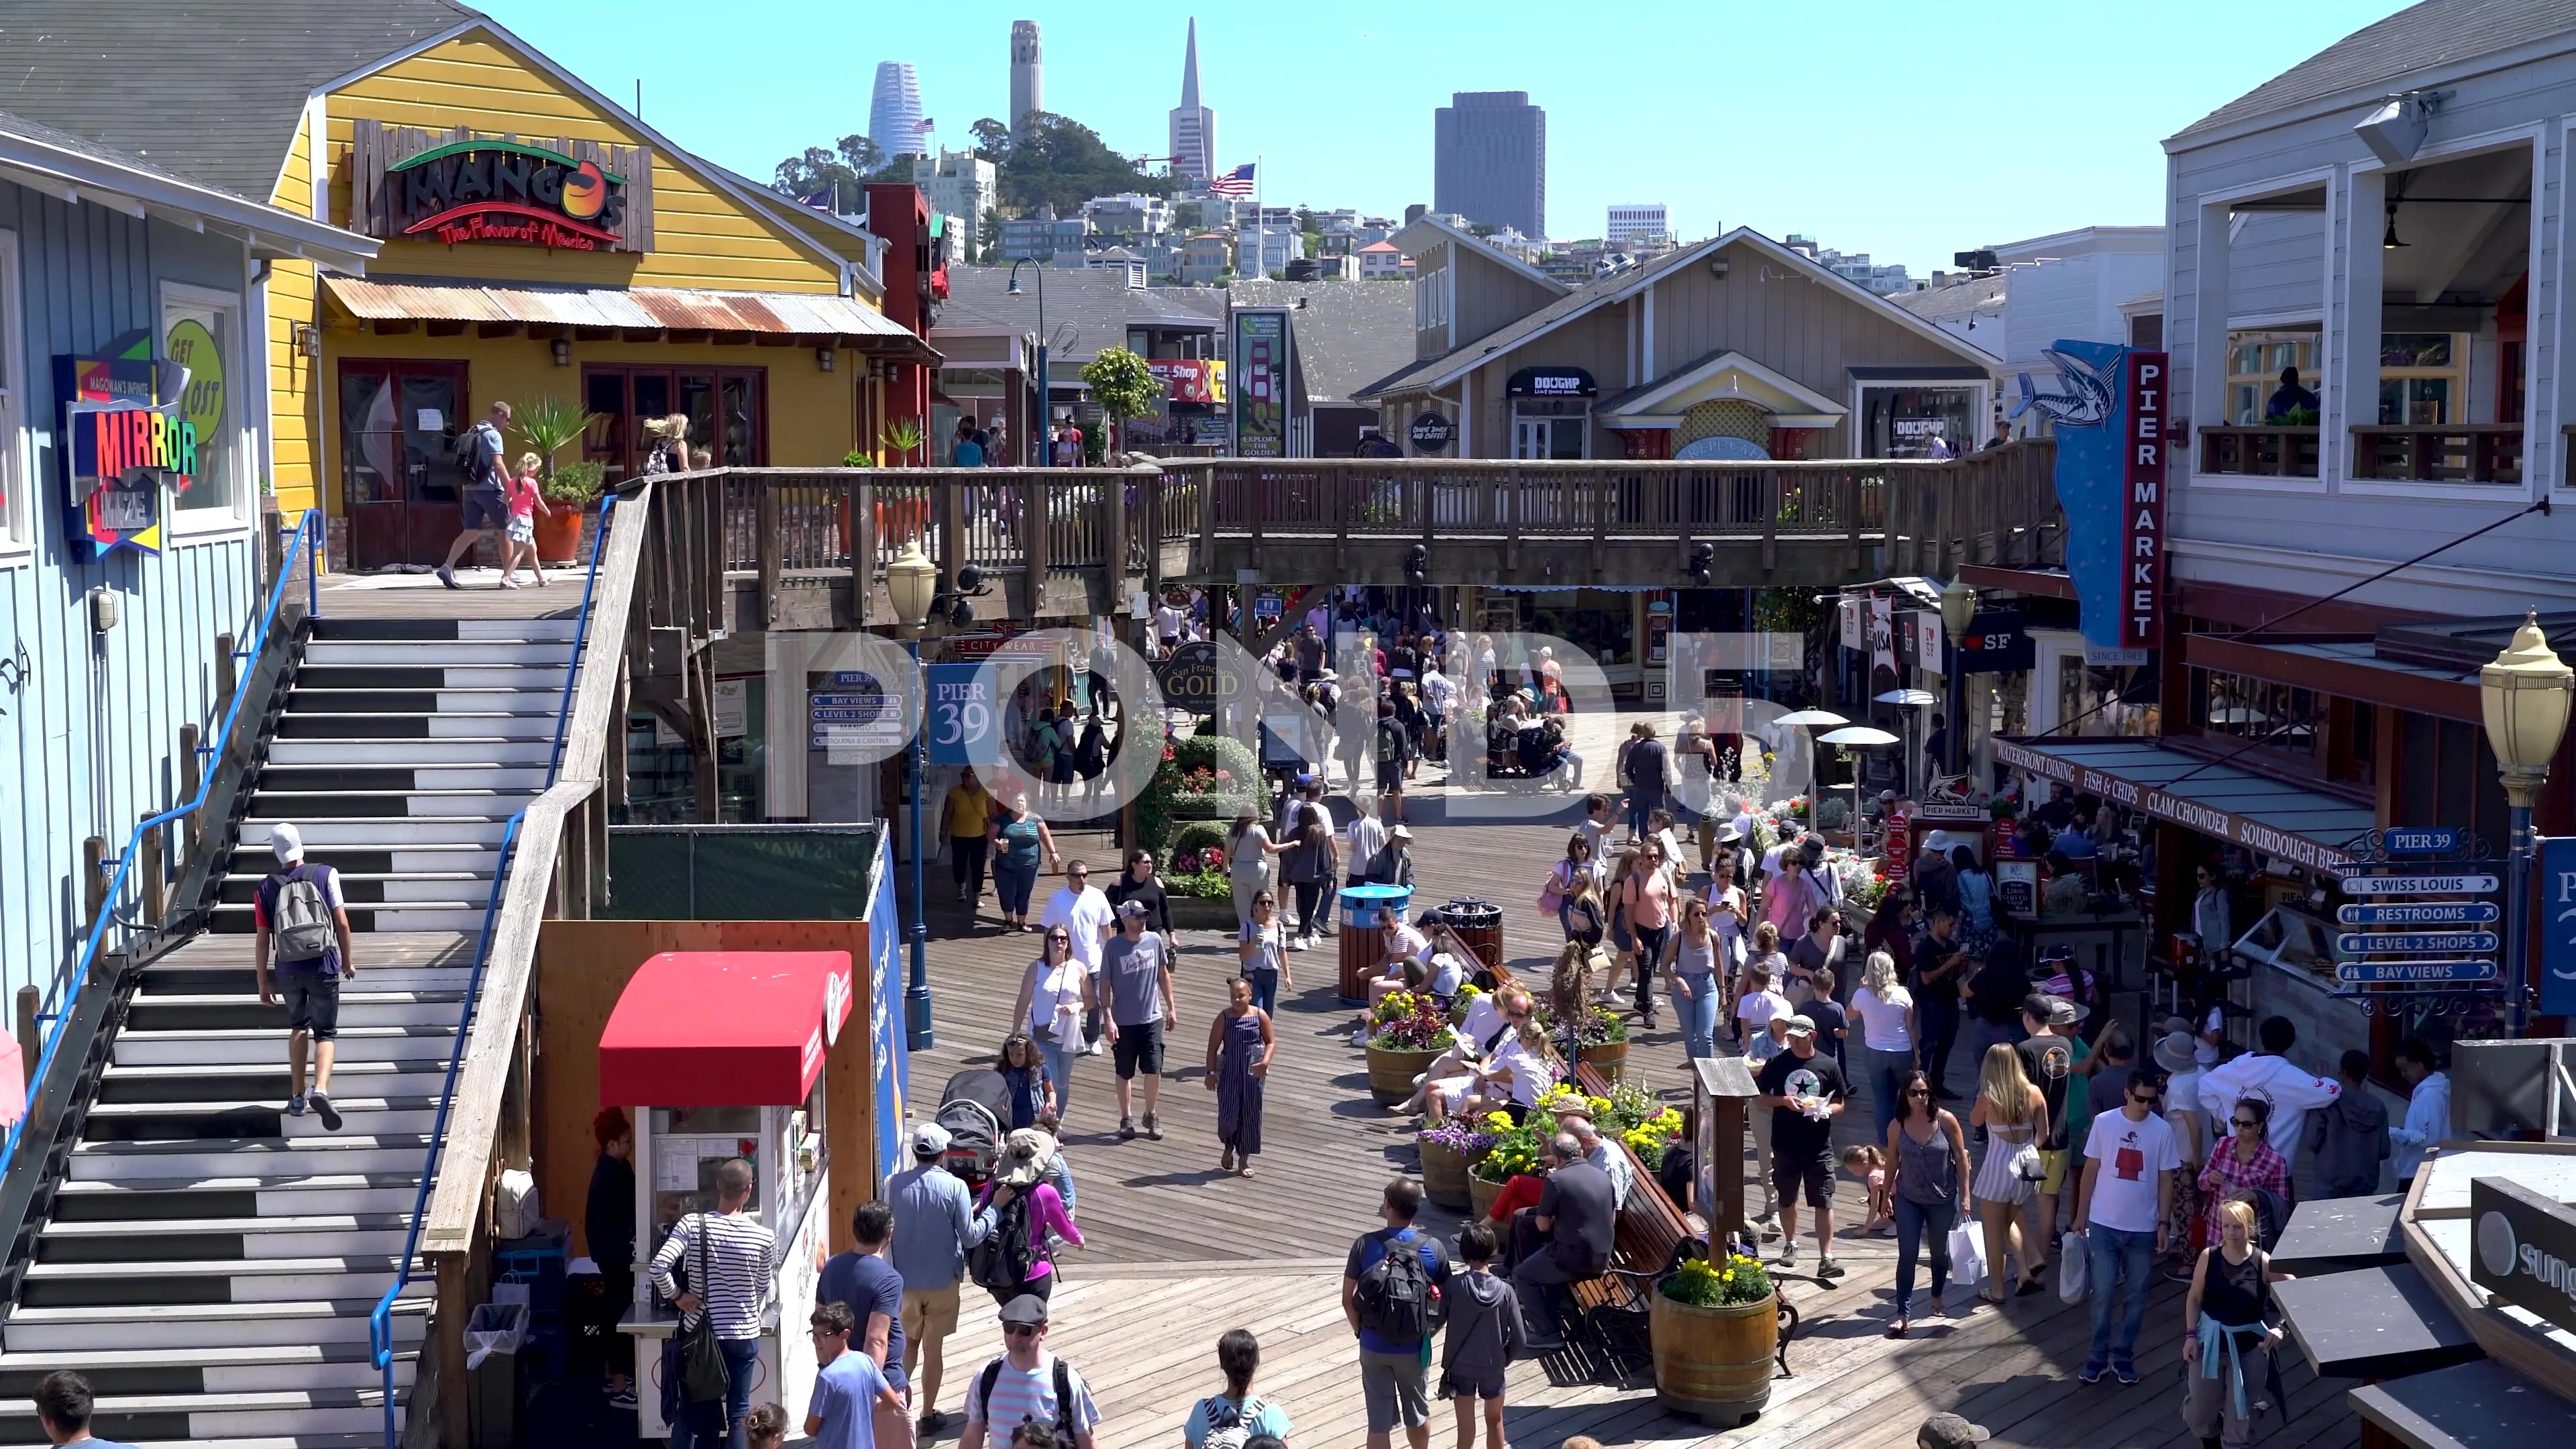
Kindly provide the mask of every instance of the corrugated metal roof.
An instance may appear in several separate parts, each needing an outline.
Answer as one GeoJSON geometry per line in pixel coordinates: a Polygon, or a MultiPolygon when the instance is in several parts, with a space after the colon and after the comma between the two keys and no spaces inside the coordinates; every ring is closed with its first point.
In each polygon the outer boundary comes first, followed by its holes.
{"type": "Polygon", "coordinates": [[[340,306],[359,320],[514,322],[580,327],[898,339],[920,345],[920,340],[901,325],[853,298],[813,293],[734,293],[662,288],[545,288],[496,286],[477,283],[386,280],[332,276],[325,279],[327,289],[340,306]]]}

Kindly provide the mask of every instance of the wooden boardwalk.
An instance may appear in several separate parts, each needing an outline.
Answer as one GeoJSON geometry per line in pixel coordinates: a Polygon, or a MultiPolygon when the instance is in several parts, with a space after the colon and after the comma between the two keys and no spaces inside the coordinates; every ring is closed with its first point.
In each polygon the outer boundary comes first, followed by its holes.
{"type": "Polygon", "coordinates": [[[430,574],[336,574],[324,576],[319,597],[324,618],[445,618],[479,620],[579,617],[587,564],[581,567],[549,567],[549,584],[541,588],[527,583],[523,571],[520,589],[500,589],[498,569],[461,567],[457,575],[462,588],[448,591],[430,574]]]}
{"type": "MultiPolygon", "coordinates": [[[[1257,1178],[1218,1175],[1212,1098],[1202,1087],[1206,1032],[1235,956],[1219,932],[1184,931],[1161,1141],[1116,1142],[1108,1057],[1083,1058],[1074,1073],[1068,1152],[1087,1249],[1068,1254],[1051,1341],[1091,1378],[1105,1414],[1099,1446],[1171,1446],[1193,1399],[1221,1389],[1212,1345],[1227,1328],[1250,1327],[1264,1344],[1259,1390],[1284,1400],[1297,1421],[1296,1446],[1359,1445],[1365,1432],[1354,1349],[1338,1307],[1340,1264],[1354,1236],[1378,1224],[1377,1197],[1388,1175],[1416,1168],[1411,1125],[1372,1105],[1348,1010],[1334,1000],[1335,953],[1325,947],[1291,958],[1298,989],[1283,993],[1257,1178]]],[[[1947,1323],[1919,1315],[1909,1340],[1888,1340],[1895,1242],[1876,1237],[1840,1245],[1850,1275],[1830,1289],[1809,1277],[1783,1283],[1805,1323],[1764,1417],[1724,1436],[1658,1407],[1650,1384],[1553,1383],[1540,1362],[1515,1366],[1506,1428],[1513,1445],[1545,1449],[1576,1433],[1610,1444],[1719,1444],[1769,1449],[1904,1449],[1924,1414],[1952,1409],[1992,1429],[1997,1445],[2191,1449],[2178,1411],[2181,1286],[2159,1282],[2139,1348],[2142,1384],[2081,1386],[2072,1377],[2089,1347],[2089,1307],[2038,1294],[1947,1323]]],[[[998,930],[988,894],[973,928],[933,863],[930,956],[940,1044],[914,1060],[914,1099],[928,1108],[950,1071],[990,1062],[1037,938],[998,930]]],[[[1546,866],[1561,855],[1565,826],[1430,826],[1435,809],[1414,810],[1419,902],[1479,894],[1504,909],[1506,950],[1516,969],[1543,971],[1555,933],[1531,908],[1546,866]]],[[[2294,1418],[2266,1421],[2261,1444],[2336,1449],[2359,1443],[2359,1425],[2338,1383],[2320,1383],[2302,1366],[2283,1370],[2294,1418]]],[[[992,1315],[970,1307],[942,1396],[952,1414],[971,1370],[1000,1347],[992,1315]]],[[[1662,1031],[1640,1035],[1630,1065],[1678,1100],[1686,1083],[1669,1012],[1662,1031]]],[[[1061,843],[1105,878],[1113,858],[1102,837],[1067,832],[1061,843]]],[[[1841,1118],[1841,1139],[1866,1140],[1872,1118],[1864,1095],[1841,1118]]],[[[1427,1206],[1423,1223],[1453,1240],[1459,1214],[1427,1206]]],[[[1864,1201],[1858,1183],[1837,1193],[1847,1227],[1864,1201]]],[[[1447,1405],[1434,1404],[1436,1443],[1451,1442],[1447,1405]]],[[[1038,903],[1062,881],[1041,876],[1038,903]]],[[[1974,1298],[1955,1288],[1949,1298],[1964,1311],[1974,1298]]]]}

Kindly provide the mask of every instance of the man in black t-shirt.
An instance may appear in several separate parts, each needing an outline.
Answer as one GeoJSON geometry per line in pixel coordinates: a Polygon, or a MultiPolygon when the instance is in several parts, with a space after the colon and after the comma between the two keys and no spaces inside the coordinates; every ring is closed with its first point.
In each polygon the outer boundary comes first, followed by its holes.
{"type": "Polygon", "coordinates": [[[1783,1239],[1780,1263],[1794,1269],[1797,1259],[1796,1198],[1802,1185],[1807,1204],[1816,1211],[1817,1277],[1830,1282],[1845,1271],[1831,1255],[1836,1164],[1832,1147],[1833,1120],[1845,1109],[1848,1091],[1845,1075],[1831,1057],[1818,1051],[1813,1020],[1799,1014],[1785,1019],[1786,1049],[1769,1060],[1755,1077],[1762,1104],[1772,1108],[1772,1185],[1777,1195],[1783,1239]]]}
{"type": "Polygon", "coordinates": [[[1996,1043],[2015,1044],[2028,1034],[2021,1021],[2021,1005],[2032,984],[2015,945],[2010,940],[1996,939],[1988,946],[1983,963],[1977,964],[1963,987],[1963,1010],[1974,1024],[1966,1034],[1970,1049],[1969,1061],[1980,1068],[1986,1052],[1996,1043]]]}
{"type": "Polygon", "coordinates": [[[1570,1132],[1560,1131],[1547,1144],[1549,1171],[1537,1205],[1515,1213],[1512,1239],[1517,1260],[1511,1274],[1523,1315],[1525,1343],[1534,1350],[1545,1352],[1564,1346],[1556,1294],[1560,1285],[1597,1277],[1609,1264],[1615,1234],[1616,1192],[1607,1172],[1588,1161],[1579,1140],[1570,1132]]]}
{"type": "Polygon", "coordinates": [[[1938,1099],[1954,1096],[1945,1086],[1946,1064],[1959,1035],[1961,1020],[1960,988],[1973,963],[1959,929],[1957,904],[1946,895],[1930,903],[1928,923],[1913,941],[1911,953],[1914,964],[1909,985],[1916,1005],[1918,1061],[1938,1099]]]}

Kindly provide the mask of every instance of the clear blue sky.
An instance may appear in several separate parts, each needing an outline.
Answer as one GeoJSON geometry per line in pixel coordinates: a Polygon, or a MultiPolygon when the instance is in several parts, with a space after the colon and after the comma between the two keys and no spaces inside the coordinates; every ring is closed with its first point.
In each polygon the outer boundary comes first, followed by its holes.
{"type": "MultiPolygon", "coordinates": [[[[1222,164],[1262,159],[1265,201],[1391,214],[1432,198],[1432,112],[1456,89],[1526,90],[1549,114],[1548,230],[1557,236],[1598,236],[1608,203],[1666,201],[1686,239],[1742,224],[1908,264],[1920,276],[1961,249],[2085,225],[2157,222],[2165,176],[2159,140],[2355,29],[2402,7],[2393,0],[2173,0],[2154,5],[1747,4],[1740,0],[1625,0],[1616,4],[1495,2],[1436,6],[1208,7],[1198,13],[1203,100],[1218,110],[1222,164]]],[[[864,129],[875,63],[910,59],[943,144],[966,146],[970,122],[1006,111],[1010,22],[1032,17],[1043,25],[1046,107],[1089,124],[1124,153],[1163,153],[1167,110],[1177,103],[1186,9],[1037,3],[911,5],[731,0],[715,25],[705,4],[660,0],[484,0],[487,11],[606,93],[627,101],[642,78],[646,119],[683,146],[765,181],[782,156],[864,129]]]]}

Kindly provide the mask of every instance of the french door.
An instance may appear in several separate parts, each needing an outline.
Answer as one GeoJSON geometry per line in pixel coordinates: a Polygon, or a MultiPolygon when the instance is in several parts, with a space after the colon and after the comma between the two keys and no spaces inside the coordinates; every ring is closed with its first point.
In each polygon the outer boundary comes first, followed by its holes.
{"type": "Polygon", "coordinates": [[[468,366],[465,362],[345,359],[338,367],[343,513],[348,521],[348,566],[361,570],[440,562],[462,525],[461,475],[454,462],[455,443],[469,420],[468,366]]]}

